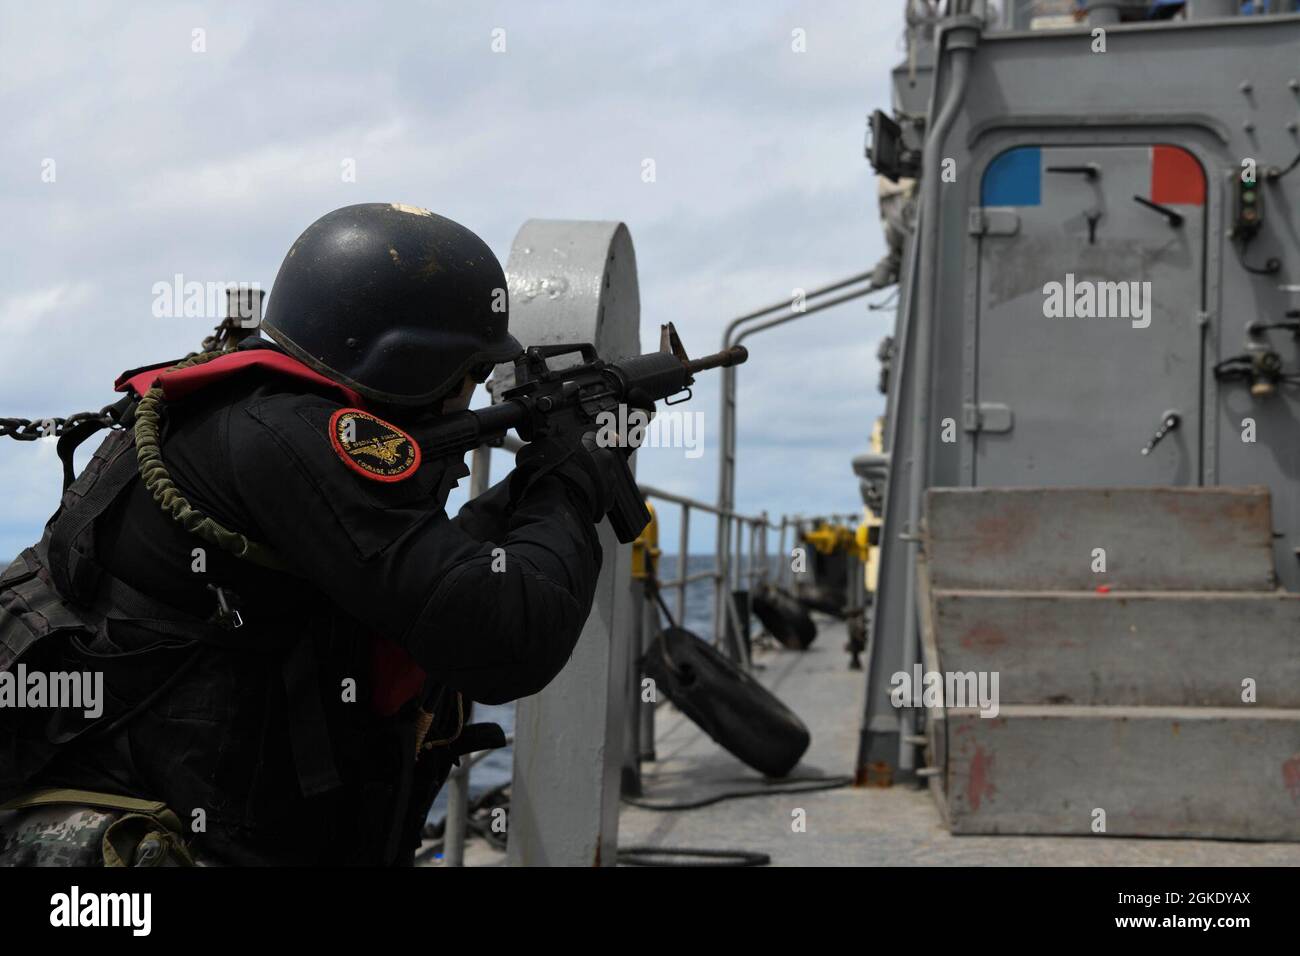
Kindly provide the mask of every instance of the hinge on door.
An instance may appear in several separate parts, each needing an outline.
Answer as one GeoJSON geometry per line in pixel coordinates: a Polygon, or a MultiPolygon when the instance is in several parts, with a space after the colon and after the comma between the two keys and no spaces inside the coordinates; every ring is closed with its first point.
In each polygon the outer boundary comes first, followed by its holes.
{"type": "Polygon", "coordinates": [[[1009,406],[998,403],[981,403],[977,405],[970,403],[963,403],[963,430],[972,433],[983,431],[991,433],[1004,433],[1012,430],[1013,422],[1013,414],[1009,406]]]}
{"type": "Polygon", "coordinates": [[[1011,236],[1018,233],[1019,225],[1019,215],[1012,210],[994,207],[971,206],[969,210],[968,232],[972,235],[1011,236]]]}

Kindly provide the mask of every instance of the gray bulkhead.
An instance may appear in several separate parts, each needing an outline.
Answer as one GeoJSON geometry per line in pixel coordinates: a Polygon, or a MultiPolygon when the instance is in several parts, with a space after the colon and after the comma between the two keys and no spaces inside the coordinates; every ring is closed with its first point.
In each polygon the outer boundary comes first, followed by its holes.
{"type": "MultiPolygon", "coordinates": [[[[923,178],[946,166],[956,181],[930,184],[935,208],[924,208],[904,261],[886,432],[890,462],[859,769],[884,762],[903,780],[916,768],[914,712],[894,710],[889,701],[890,675],[919,659],[908,625],[916,622],[908,573],[918,528],[909,526],[914,464],[921,451],[921,487],[1266,485],[1271,492],[1278,584],[1300,591],[1300,414],[1297,387],[1283,383],[1268,397],[1253,396],[1245,382],[1215,380],[1214,365],[1253,346],[1273,349],[1286,373],[1300,373],[1298,337],[1284,328],[1248,335],[1249,322],[1280,322],[1300,304],[1300,169],[1274,183],[1264,180],[1267,167],[1286,167],[1300,151],[1300,15],[1107,26],[1104,53],[1094,51],[1092,28],[978,33],[970,18],[955,18],[940,31],[929,122],[923,178]],[[1149,283],[1149,318],[1131,300],[1124,316],[1048,317],[1044,285],[1070,282],[1149,283]],[[1244,250],[1232,234],[1243,160],[1255,160],[1264,204],[1263,224],[1244,250]],[[1145,456],[1141,452],[1171,411],[1180,423],[1145,456]],[[919,358],[928,363],[928,401],[918,399],[919,358]],[[938,116],[953,95],[961,100],[945,131],[938,116]],[[933,262],[924,264],[924,231],[935,228],[933,262]],[[954,48],[965,47],[966,66],[954,70],[954,48]],[[1254,273],[1272,257],[1281,263],[1272,273],[1254,273]],[[1254,421],[1254,442],[1243,441],[1247,418],[1254,421]],[[932,279],[929,303],[917,284],[932,279]]],[[[1102,289],[1117,303],[1115,285],[1102,289]]]]}

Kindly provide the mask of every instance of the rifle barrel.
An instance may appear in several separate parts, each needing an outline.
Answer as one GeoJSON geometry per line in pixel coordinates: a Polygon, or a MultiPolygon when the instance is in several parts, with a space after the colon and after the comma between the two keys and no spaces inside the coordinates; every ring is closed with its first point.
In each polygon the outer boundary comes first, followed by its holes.
{"type": "Polygon", "coordinates": [[[720,367],[732,367],[744,363],[748,357],[748,350],[742,346],[734,346],[720,352],[694,359],[688,360],[684,363],[689,374],[720,367]]]}

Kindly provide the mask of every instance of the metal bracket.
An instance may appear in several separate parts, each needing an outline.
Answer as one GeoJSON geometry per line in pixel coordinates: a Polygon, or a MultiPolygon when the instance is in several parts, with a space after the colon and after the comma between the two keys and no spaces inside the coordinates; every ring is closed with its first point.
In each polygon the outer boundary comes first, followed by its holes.
{"type": "Polygon", "coordinates": [[[1005,433],[1011,431],[1014,423],[1014,415],[1009,406],[999,403],[963,403],[963,430],[970,433],[982,431],[992,433],[1005,433]]]}
{"type": "Polygon", "coordinates": [[[1012,236],[1018,234],[1020,221],[1019,215],[1012,210],[994,207],[971,206],[969,210],[968,234],[980,236],[1012,236]]]}

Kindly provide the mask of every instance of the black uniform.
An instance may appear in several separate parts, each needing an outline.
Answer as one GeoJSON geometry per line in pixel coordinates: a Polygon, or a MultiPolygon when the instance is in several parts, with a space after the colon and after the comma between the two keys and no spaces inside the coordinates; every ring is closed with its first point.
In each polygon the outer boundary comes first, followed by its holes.
{"type": "MultiPolygon", "coordinates": [[[[199,856],[231,863],[408,862],[430,803],[450,768],[455,744],[415,749],[420,708],[437,714],[428,741],[452,738],[463,721],[456,696],[495,704],[538,692],[567,661],[590,609],[601,559],[589,490],[574,467],[521,468],[450,518],[443,511],[447,493],[468,471],[459,459],[427,460],[400,481],[374,480],[349,467],[328,434],[341,397],[262,370],[245,370],[167,407],[162,455],[176,485],[198,510],[270,547],[290,570],[274,572],[224,552],[180,527],[135,477],[94,525],[92,560],[114,579],[199,620],[213,617],[216,584],[244,621],[222,641],[192,640],[170,628],[112,619],[106,635],[71,645],[85,667],[103,669],[117,712],[137,711],[109,733],[89,734],[62,748],[33,784],[132,794],[164,801],[188,824],[197,808],[206,815],[206,832],[196,834],[199,856]],[[423,669],[428,679],[412,686],[405,654],[423,669]]],[[[384,416],[419,441],[423,419],[384,416]]]]}

